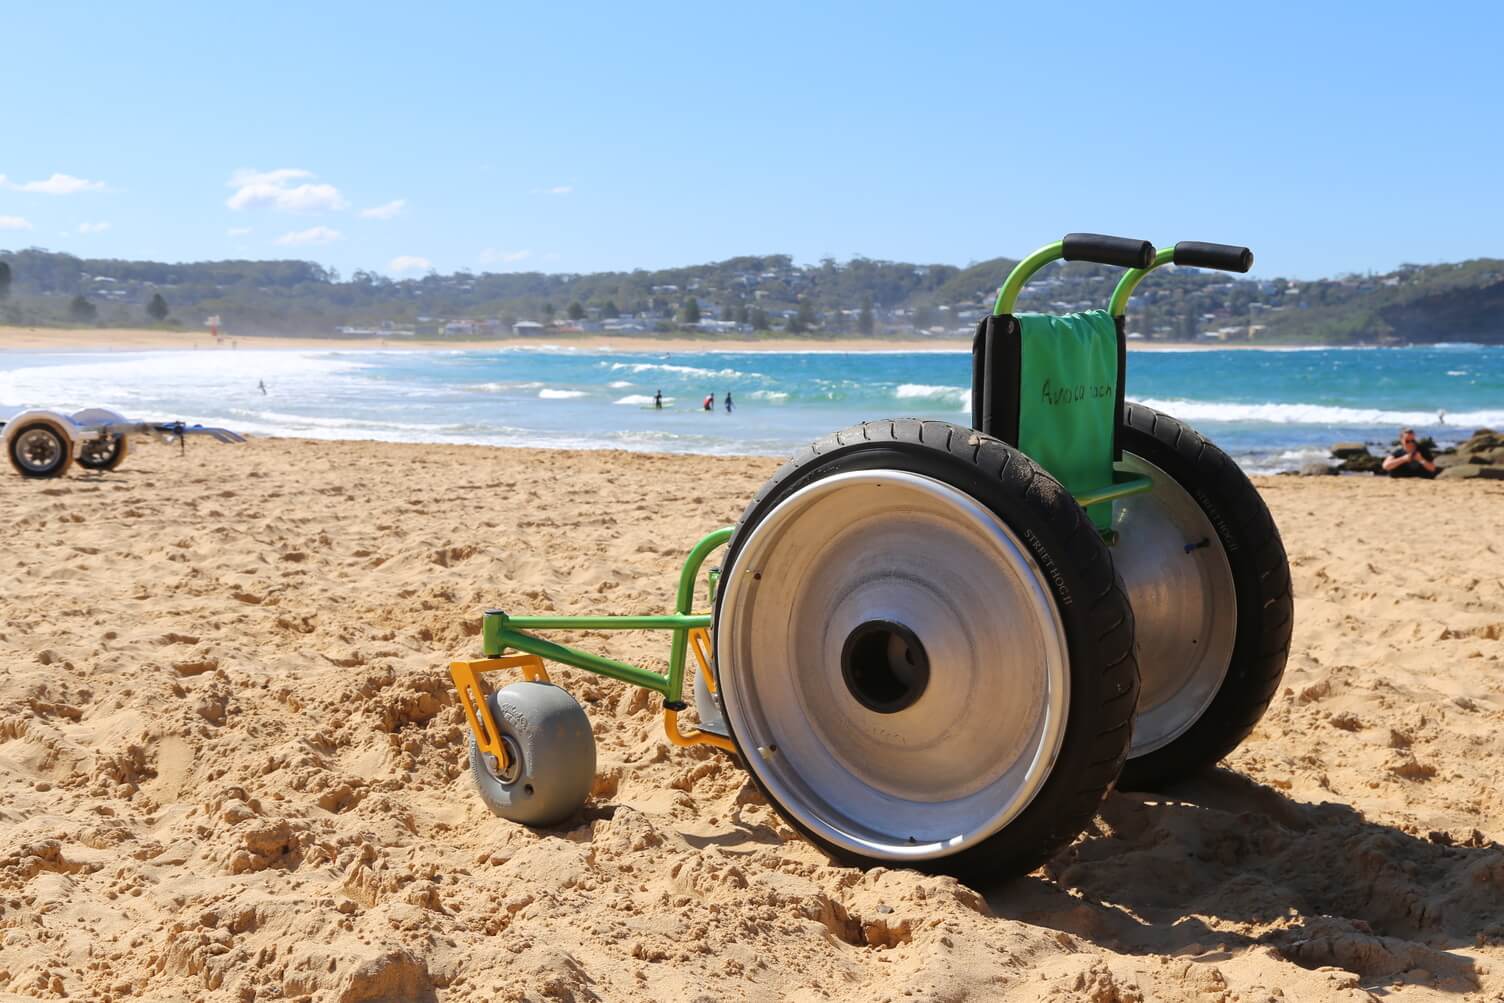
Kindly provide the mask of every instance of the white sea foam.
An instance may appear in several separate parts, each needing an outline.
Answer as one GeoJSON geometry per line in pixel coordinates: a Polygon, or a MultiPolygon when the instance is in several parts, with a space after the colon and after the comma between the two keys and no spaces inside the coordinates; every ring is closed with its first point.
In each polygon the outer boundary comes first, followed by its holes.
{"type": "Polygon", "coordinates": [[[895,396],[899,399],[926,399],[961,402],[969,401],[971,392],[969,387],[958,387],[917,384],[902,384],[895,390],[895,396]]]}
{"type": "MultiPolygon", "coordinates": [[[[1405,410],[1338,406],[1307,403],[1241,403],[1172,399],[1143,399],[1144,405],[1193,422],[1262,422],[1274,424],[1355,425],[1395,426],[1404,425],[1435,425],[1437,410],[1405,410]]],[[[1445,418],[1448,425],[1496,425],[1504,422],[1504,410],[1448,411],[1445,418]]]]}
{"type": "Polygon", "coordinates": [[[666,363],[642,363],[612,362],[609,367],[614,371],[628,371],[633,373],[660,372],[697,377],[732,378],[763,378],[762,374],[754,372],[744,372],[730,368],[715,370],[698,367],[666,363]]]}
{"type": "MultiPolygon", "coordinates": [[[[654,397],[646,395],[637,394],[625,395],[612,403],[619,405],[650,405],[654,403],[654,397]]],[[[662,399],[665,405],[673,402],[675,398],[665,395],[662,399]]]]}
{"type": "Polygon", "coordinates": [[[789,396],[788,392],[768,390],[757,390],[747,395],[751,398],[772,401],[779,401],[787,399],[789,396]]]}
{"type": "Polygon", "coordinates": [[[569,399],[587,396],[587,392],[578,390],[563,390],[552,388],[545,388],[539,391],[538,396],[541,399],[569,399]]]}

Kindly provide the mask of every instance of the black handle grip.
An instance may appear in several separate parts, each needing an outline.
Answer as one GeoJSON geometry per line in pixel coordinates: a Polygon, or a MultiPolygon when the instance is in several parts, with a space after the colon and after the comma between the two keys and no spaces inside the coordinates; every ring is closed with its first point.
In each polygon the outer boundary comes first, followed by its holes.
{"type": "Polygon", "coordinates": [[[1175,265],[1213,269],[1241,273],[1246,273],[1251,269],[1254,259],[1252,251],[1246,247],[1191,241],[1181,241],[1174,246],[1172,260],[1175,265]]]}
{"type": "Polygon", "coordinates": [[[1127,268],[1150,268],[1157,252],[1151,242],[1120,237],[1085,233],[1070,233],[1062,239],[1062,258],[1067,261],[1084,261],[1127,268]]]}

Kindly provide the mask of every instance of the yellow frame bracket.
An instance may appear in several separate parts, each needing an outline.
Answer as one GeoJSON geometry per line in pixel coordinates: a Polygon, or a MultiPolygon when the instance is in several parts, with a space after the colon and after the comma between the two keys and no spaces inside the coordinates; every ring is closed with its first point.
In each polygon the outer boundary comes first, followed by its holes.
{"type": "MultiPolygon", "coordinates": [[[[700,730],[686,734],[679,729],[677,718],[679,711],[665,707],[664,720],[666,736],[671,744],[677,746],[689,746],[705,744],[730,752],[736,752],[735,744],[728,738],[700,730]]],[[[715,681],[710,668],[709,653],[710,641],[709,632],[703,628],[692,628],[688,633],[689,648],[693,653],[698,664],[701,676],[711,693],[715,693],[715,681]]]]}
{"type": "Polygon", "coordinates": [[[510,760],[501,736],[501,732],[486,700],[491,692],[481,673],[504,669],[520,669],[525,680],[533,682],[551,683],[541,658],[535,655],[525,654],[498,658],[450,662],[450,672],[469,727],[481,752],[495,757],[498,769],[504,771],[510,766],[510,760]]]}

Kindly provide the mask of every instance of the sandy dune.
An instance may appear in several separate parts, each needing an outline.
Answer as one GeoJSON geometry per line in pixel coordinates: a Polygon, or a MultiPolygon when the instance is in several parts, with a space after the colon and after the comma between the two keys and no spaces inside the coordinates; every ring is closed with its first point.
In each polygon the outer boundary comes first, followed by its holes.
{"type": "MultiPolygon", "coordinates": [[[[754,460],[267,440],[240,447],[139,448],[118,473],[38,483],[0,477],[0,605],[0,996],[118,1000],[1050,1000],[1117,1001],[1504,1000],[1504,596],[1504,485],[1287,477],[1261,481],[1294,562],[1298,627],[1285,687],[1262,726],[1224,769],[1166,795],[1112,794],[1092,830],[1035,875],[987,890],[909,872],[835,868],[785,827],[726,756],[664,745],[656,699],[569,669],[554,672],[591,712],[601,751],[594,798],[572,828],[536,833],[490,817],[463,772],[465,726],[447,685],[446,658],[476,651],[479,609],[653,611],[666,607],[682,553],[701,531],[731,521],[775,464],[754,460]]],[[[587,641],[610,655],[664,664],[659,638],[598,634],[587,641]]]]}

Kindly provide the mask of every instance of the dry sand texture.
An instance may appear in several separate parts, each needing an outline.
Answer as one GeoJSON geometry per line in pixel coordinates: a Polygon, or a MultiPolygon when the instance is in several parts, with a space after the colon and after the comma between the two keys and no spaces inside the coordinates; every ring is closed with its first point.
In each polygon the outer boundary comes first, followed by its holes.
{"type": "MultiPolygon", "coordinates": [[[[584,816],[560,831],[532,832],[487,815],[463,771],[465,730],[444,670],[447,657],[476,651],[479,608],[500,601],[519,611],[651,611],[666,608],[682,553],[700,532],[732,520],[774,464],[759,460],[263,440],[240,447],[139,448],[118,473],[35,483],[0,477],[5,548],[0,574],[0,994],[104,1000],[937,1000],[1504,1000],[1504,663],[1504,485],[1281,478],[1259,482],[1284,531],[1298,591],[1295,647],[1284,688],[1263,724],[1223,770],[1162,796],[1113,794],[1092,829],[1040,873],[990,890],[904,871],[834,868],[787,829],[728,758],[707,749],[671,751],[662,740],[657,699],[568,669],[554,673],[589,710],[600,743],[600,774],[584,816]]],[[[662,638],[603,634],[581,639],[616,656],[664,664],[662,638]]]]}

